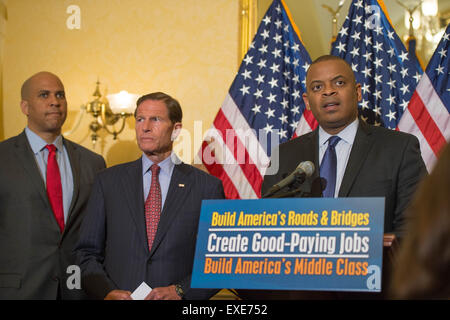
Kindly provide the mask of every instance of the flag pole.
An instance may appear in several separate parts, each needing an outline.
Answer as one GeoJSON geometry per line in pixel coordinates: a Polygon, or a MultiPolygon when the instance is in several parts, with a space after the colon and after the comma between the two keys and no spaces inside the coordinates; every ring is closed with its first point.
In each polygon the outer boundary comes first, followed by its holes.
{"type": "Polygon", "coordinates": [[[332,38],[331,43],[332,43],[336,40],[338,32],[337,23],[337,19],[339,15],[339,12],[343,6],[345,2],[345,0],[340,0],[336,9],[334,9],[327,5],[323,4],[322,3],[322,7],[326,9],[331,13],[332,17],[332,38]]]}
{"type": "Polygon", "coordinates": [[[409,38],[414,38],[414,31],[413,24],[414,20],[413,15],[414,13],[421,4],[422,4],[423,0],[420,0],[418,4],[416,6],[412,7],[410,7],[406,5],[399,0],[396,0],[397,3],[401,6],[408,12],[409,16],[409,38]]]}
{"type": "Polygon", "coordinates": [[[238,59],[238,67],[245,56],[247,52],[251,42],[256,32],[257,22],[257,0],[240,0],[240,45],[238,59]]]}

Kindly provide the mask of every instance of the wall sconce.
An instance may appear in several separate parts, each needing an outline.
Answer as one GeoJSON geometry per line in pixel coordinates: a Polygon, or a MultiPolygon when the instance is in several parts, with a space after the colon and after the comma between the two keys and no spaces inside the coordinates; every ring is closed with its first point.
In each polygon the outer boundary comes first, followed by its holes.
{"type": "Polygon", "coordinates": [[[126,118],[133,115],[139,95],[135,94],[131,94],[125,91],[120,91],[119,93],[107,95],[107,97],[102,99],[102,94],[100,93],[99,86],[100,82],[97,80],[95,92],[93,94],[94,100],[86,104],[85,107],[86,112],[94,117],[94,121],[90,123],[89,128],[92,133],[91,138],[94,148],[98,138],[97,132],[101,129],[105,129],[106,132],[113,135],[114,141],[120,133],[124,130],[126,118]],[[119,123],[120,121],[120,126],[118,130],[116,129],[115,125],[119,123]]]}

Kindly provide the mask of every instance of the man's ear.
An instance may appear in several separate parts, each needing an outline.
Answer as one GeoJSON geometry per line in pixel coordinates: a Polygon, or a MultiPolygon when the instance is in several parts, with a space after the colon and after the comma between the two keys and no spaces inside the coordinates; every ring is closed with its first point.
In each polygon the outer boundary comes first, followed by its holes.
{"type": "Polygon", "coordinates": [[[356,83],[356,88],[357,100],[358,102],[362,100],[362,92],[361,85],[360,83],[356,83]]]}
{"type": "Polygon", "coordinates": [[[309,104],[307,93],[303,93],[302,98],[303,96],[303,100],[307,109],[308,110],[310,111],[311,110],[309,104]]]}
{"type": "Polygon", "coordinates": [[[21,100],[20,104],[23,115],[24,113],[27,117],[29,113],[28,106],[29,108],[28,101],[24,100],[21,100]]]}
{"type": "Polygon", "coordinates": [[[171,141],[175,141],[179,134],[180,134],[182,127],[182,123],[180,122],[178,122],[174,124],[174,129],[173,129],[171,137],[171,141]]]}

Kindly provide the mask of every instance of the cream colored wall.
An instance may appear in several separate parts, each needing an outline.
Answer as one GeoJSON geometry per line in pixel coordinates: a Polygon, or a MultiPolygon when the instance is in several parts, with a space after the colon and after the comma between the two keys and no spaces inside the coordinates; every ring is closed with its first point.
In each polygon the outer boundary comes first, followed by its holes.
{"type": "MultiPolygon", "coordinates": [[[[293,19],[301,34],[302,40],[309,54],[313,60],[322,55],[329,52],[329,39],[324,37],[324,30],[326,29],[325,22],[321,20],[317,10],[317,0],[285,0],[286,5],[291,13],[293,19]]],[[[273,0],[258,0],[258,24],[271,4],[273,0]]]]}
{"type": "MultiPolygon", "coordinates": [[[[27,123],[19,108],[20,86],[27,77],[41,70],[47,70],[59,75],[65,86],[69,107],[69,115],[62,131],[69,131],[74,124],[81,105],[91,100],[97,76],[100,80],[102,93],[113,93],[123,90],[140,94],[156,91],[166,92],[179,100],[184,112],[183,125],[193,136],[195,119],[202,121],[203,132],[209,128],[237,71],[238,39],[238,16],[239,0],[69,0],[5,0],[8,12],[7,30],[5,38],[3,73],[3,121],[5,138],[18,134],[27,123]],[[77,4],[81,11],[81,29],[70,30],[65,26],[70,14],[66,13],[68,5],[77,4]]],[[[104,155],[109,165],[135,159],[141,154],[135,145],[134,120],[129,118],[125,130],[114,143],[111,136],[104,136],[94,151],[104,155]]],[[[79,129],[67,138],[93,149],[86,127],[93,118],[85,116],[79,129]]],[[[192,148],[190,152],[180,155],[189,163],[197,151],[192,148]]]]}

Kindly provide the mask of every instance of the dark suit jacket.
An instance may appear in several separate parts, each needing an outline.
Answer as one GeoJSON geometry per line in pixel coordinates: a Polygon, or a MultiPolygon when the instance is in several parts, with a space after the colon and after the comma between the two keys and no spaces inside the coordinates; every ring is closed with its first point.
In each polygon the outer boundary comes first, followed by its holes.
{"type": "Polygon", "coordinates": [[[66,285],[67,277],[73,273],[66,273],[68,265],[75,265],[75,257],[72,251],[77,241],[81,222],[96,172],[105,167],[105,163],[102,157],[66,139],[62,139],[70,160],[74,182],[73,197],[65,229],[62,235],[55,219],[46,194],[46,189],[33,153],[27,139],[25,132],[0,143],[0,299],[56,299],[59,287],[61,299],[77,299],[86,297],[82,290],[68,290],[66,285]]]}
{"type": "Polygon", "coordinates": [[[194,167],[184,164],[175,165],[152,249],[148,250],[145,219],[142,173],[142,158],[135,161],[110,168],[99,174],[96,180],[88,206],[88,211],[82,226],[80,240],[77,248],[78,260],[82,270],[82,286],[92,298],[102,299],[111,291],[115,289],[134,291],[144,280],[151,288],[180,284],[184,290],[186,299],[207,299],[217,291],[190,289],[190,282],[202,199],[224,199],[224,193],[221,181],[194,167]]]}
{"type": "MultiPolygon", "coordinates": [[[[395,131],[380,127],[371,126],[360,120],[359,125],[338,195],[340,197],[385,197],[385,233],[394,232],[401,236],[401,229],[404,223],[403,212],[410,200],[422,176],[426,174],[426,169],[421,156],[419,143],[417,138],[410,134],[395,131]]],[[[279,150],[279,169],[277,174],[270,176],[265,176],[262,188],[263,194],[274,184],[293,171],[301,161],[312,161],[316,168],[312,177],[307,180],[304,186],[305,190],[311,188],[312,196],[322,196],[319,180],[319,139],[318,128],[316,130],[280,145],[279,150]]]]}

